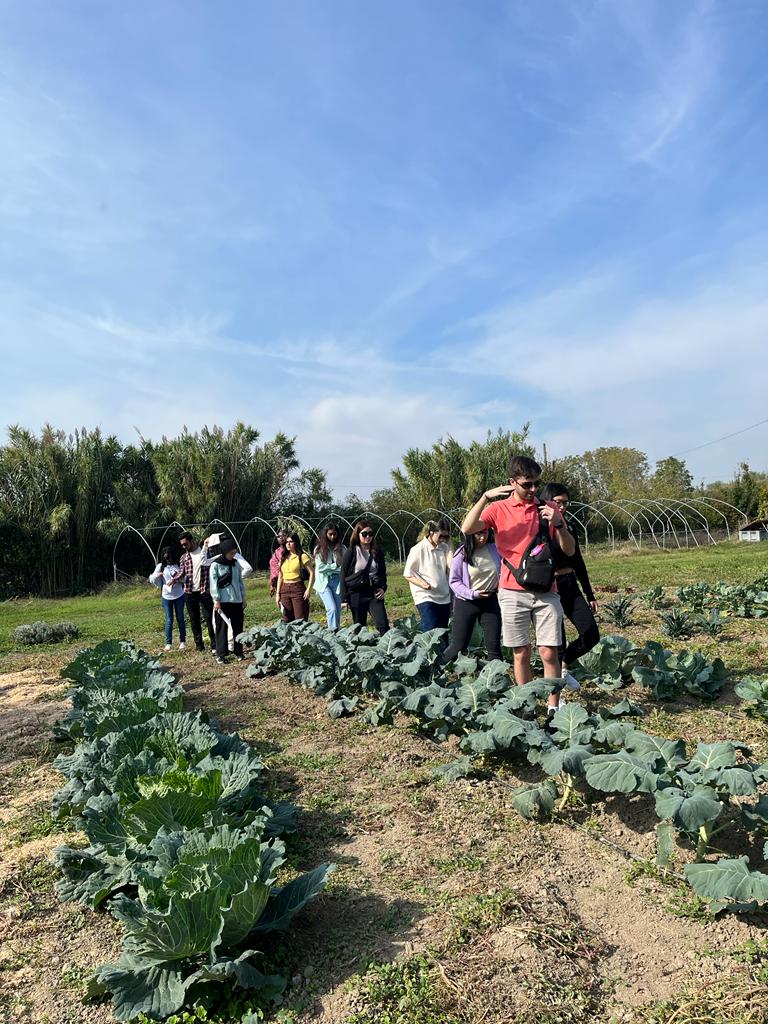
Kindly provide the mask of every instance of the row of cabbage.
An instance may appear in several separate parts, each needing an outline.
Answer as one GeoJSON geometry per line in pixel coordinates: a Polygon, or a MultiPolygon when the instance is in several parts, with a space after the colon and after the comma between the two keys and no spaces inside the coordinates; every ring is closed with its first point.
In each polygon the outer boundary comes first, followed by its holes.
{"type": "MultiPolygon", "coordinates": [[[[683,740],[667,740],[640,729],[641,710],[628,699],[592,712],[574,701],[561,706],[548,724],[541,721],[543,702],[557,680],[539,679],[522,686],[515,685],[506,662],[480,663],[476,657],[461,656],[448,669],[439,663],[444,630],[420,633],[407,621],[381,637],[355,625],[334,633],[313,622],[252,628],[241,637],[251,646],[250,677],[278,673],[326,698],[330,717],[358,713],[373,727],[393,723],[396,714],[414,715],[419,729],[437,741],[456,735],[463,756],[438,771],[447,780],[461,777],[496,759],[519,759],[540,767],[542,781],[513,790],[511,803],[522,816],[538,819],[566,806],[578,786],[591,801],[598,794],[646,794],[657,812],[657,859],[662,866],[672,859],[677,839],[694,847],[696,861],[684,868],[689,883],[713,909],[753,910],[768,900],[768,874],[750,868],[750,859],[768,859],[768,843],[759,851],[768,834],[768,796],[760,792],[768,780],[768,765],[753,762],[749,748],[737,742],[701,743],[690,753],[683,740]],[[713,839],[728,830],[744,845],[744,857],[711,861],[713,839]]],[[[578,674],[609,691],[633,679],[666,696],[671,686],[660,682],[673,676],[677,690],[711,698],[726,679],[722,661],[708,662],[700,653],[675,655],[652,643],[638,648],[622,637],[608,637],[581,663],[578,674]]]]}
{"type": "Polygon", "coordinates": [[[758,578],[750,584],[737,584],[720,581],[715,583],[701,582],[679,587],[676,592],[678,602],[696,612],[700,612],[716,610],[726,615],[743,618],[758,619],[768,617],[768,573],[758,578]]]}
{"type": "Polygon", "coordinates": [[[124,927],[123,949],[116,962],[102,965],[88,984],[90,996],[111,995],[116,1019],[129,1021],[141,1014],[160,1020],[186,1007],[220,1001],[228,991],[251,990],[257,1006],[279,998],[286,979],[263,971],[264,954],[256,947],[262,935],[286,928],[294,914],[322,889],[333,866],[323,865],[282,885],[286,849],[279,836],[294,829],[298,809],[289,803],[274,804],[260,795],[264,765],[250,746],[237,735],[215,730],[203,714],[182,711],[183,691],[157,661],[127,642],[109,641],[79,654],[61,674],[74,682],[71,713],[56,729],[59,738],[76,741],[73,752],[56,757],[55,766],[68,780],[53,800],[55,815],[73,819],[88,838],[88,847],[61,846],[54,857],[62,875],[57,885],[59,898],[110,911],[124,927]]]}

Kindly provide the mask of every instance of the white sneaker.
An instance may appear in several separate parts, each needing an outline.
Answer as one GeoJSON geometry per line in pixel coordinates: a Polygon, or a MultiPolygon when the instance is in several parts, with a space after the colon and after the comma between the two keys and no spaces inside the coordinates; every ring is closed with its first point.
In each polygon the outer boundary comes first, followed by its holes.
{"type": "Polygon", "coordinates": [[[172,647],[171,648],[171,644],[166,644],[164,649],[166,650],[164,651],[171,651],[172,647]]]}
{"type": "Polygon", "coordinates": [[[182,640],[179,644],[179,650],[182,651],[186,649],[186,643],[182,640]]]}
{"type": "Polygon", "coordinates": [[[580,684],[576,678],[569,672],[565,666],[563,666],[561,676],[564,681],[566,688],[572,691],[576,691],[580,690],[580,684]]]}

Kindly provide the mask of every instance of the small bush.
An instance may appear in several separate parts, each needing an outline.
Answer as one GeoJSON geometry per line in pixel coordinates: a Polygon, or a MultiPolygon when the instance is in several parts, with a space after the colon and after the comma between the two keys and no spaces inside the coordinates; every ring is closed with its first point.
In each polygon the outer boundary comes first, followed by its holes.
{"type": "Polygon", "coordinates": [[[44,621],[37,621],[31,624],[19,625],[11,634],[12,641],[17,644],[28,645],[49,644],[78,639],[79,634],[79,628],[71,622],[63,622],[50,625],[44,621]]]}

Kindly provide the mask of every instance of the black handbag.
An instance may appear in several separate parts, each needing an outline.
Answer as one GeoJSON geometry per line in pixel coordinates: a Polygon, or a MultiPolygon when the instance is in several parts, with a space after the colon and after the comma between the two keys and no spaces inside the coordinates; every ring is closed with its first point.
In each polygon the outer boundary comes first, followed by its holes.
{"type": "Polygon", "coordinates": [[[350,575],[345,577],[345,585],[347,590],[352,591],[358,591],[367,586],[372,586],[372,582],[370,578],[370,569],[373,558],[372,553],[368,558],[366,565],[360,570],[350,575]]]}
{"type": "Polygon", "coordinates": [[[521,558],[519,566],[515,567],[504,557],[503,562],[518,583],[526,590],[537,592],[546,592],[551,590],[555,577],[555,562],[548,522],[539,515],[539,525],[536,535],[527,546],[521,558]]]}

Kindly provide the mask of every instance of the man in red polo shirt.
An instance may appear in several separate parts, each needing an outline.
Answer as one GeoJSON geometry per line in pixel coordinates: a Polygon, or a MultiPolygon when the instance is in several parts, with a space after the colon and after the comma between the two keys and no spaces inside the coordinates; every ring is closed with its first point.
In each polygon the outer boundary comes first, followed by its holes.
{"type": "MultiPolygon", "coordinates": [[[[512,456],[509,467],[509,483],[487,491],[467,514],[461,527],[466,535],[493,528],[497,550],[501,556],[517,568],[527,547],[539,532],[539,516],[548,523],[551,536],[556,537],[564,553],[574,554],[575,542],[559,509],[552,503],[540,504],[534,494],[540,482],[541,468],[533,459],[523,456],[512,456]],[[502,498],[489,506],[488,501],[494,498],[502,498]]],[[[535,627],[536,642],[540,652],[546,677],[559,679],[561,675],[560,649],[563,613],[555,582],[550,592],[525,590],[502,560],[499,595],[504,645],[513,648],[515,681],[520,685],[532,680],[531,661],[531,624],[535,627]]],[[[553,693],[549,699],[550,715],[559,703],[557,694],[553,693]]]]}

